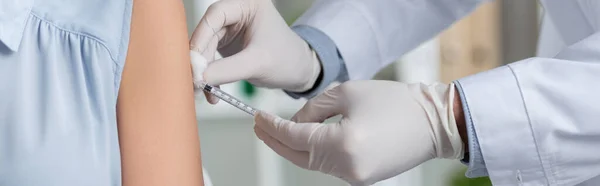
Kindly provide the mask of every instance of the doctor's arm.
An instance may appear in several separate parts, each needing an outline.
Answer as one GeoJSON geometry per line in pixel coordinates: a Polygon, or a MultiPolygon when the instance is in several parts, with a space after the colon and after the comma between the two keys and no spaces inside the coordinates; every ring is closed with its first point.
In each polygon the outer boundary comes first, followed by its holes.
{"type": "Polygon", "coordinates": [[[157,0],[135,0],[133,6],[133,12],[131,26],[130,42],[118,97],[118,129],[121,154],[123,186],[156,186],[161,185],[196,186],[203,184],[199,140],[195,112],[193,95],[192,76],[189,63],[189,52],[183,5],[181,1],[157,0]]]}
{"type": "Polygon", "coordinates": [[[214,86],[241,80],[247,80],[257,86],[282,89],[295,98],[305,97],[310,98],[321,92],[332,82],[371,78],[377,71],[396,60],[405,53],[449,26],[454,22],[471,12],[477,5],[486,0],[424,0],[420,1],[398,0],[377,0],[373,1],[353,0],[317,0],[307,12],[299,18],[291,29],[281,17],[270,0],[220,0],[211,5],[198,25],[190,42],[192,49],[203,54],[210,62],[204,74],[205,81],[214,86]],[[210,60],[217,50],[225,57],[214,61],[210,60]]]}
{"type": "Polygon", "coordinates": [[[600,41],[600,32],[566,48],[554,58],[532,58],[457,80],[449,85],[443,84],[407,84],[389,81],[350,81],[328,90],[307,102],[290,121],[262,112],[258,113],[255,119],[255,134],[277,153],[302,168],[318,171],[338,177],[354,185],[369,185],[402,173],[424,162],[434,158],[461,159],[468,143],[470,162],[467,175],[472,177],[489,175],[494,185],[576,185],[600,175],[600,151],[597,147],[600,142],[600,114],[600,89],[597,82],[600,77],[600,50],[597,46],[600,41]],[[326,119],[338,115],[343,115],[339,122],[324,124],[326,119]],[[466,142],[460,123],[465,120],[468,136],[466,142]],[[455,93],[461,94],[457,100],[455,93]]]}
{"type": "Polygon", "coordinates": [[[317,94],[333,81],[340,81],[364,79],[369,79],[380,70],[420,44],[434,36],[471,12],[480,4],[488,0],[426,0],[422,1],[390,0],[363,1],[359,0],[317,0],[294,24],[292,28],[298,35],[305,39],[320,57],[323,68],[323,79],[314,87],[316,91],[300,94],[288,92],[295,97],[311,97],[317,94]]]}
{"type": "Polygon", "coordinates": [[[473,176],[482,176],[488,173],[494,185],[575,185],[600,174],[600,160],[598,144],[600,144],[600,116],[598,112],[600,108],[600,88],[597,83],[600,78],[600,48],[597,47],[600,42],[600,33],[596,33],[565,49],[553,58],[532,58],[517,62],[455,81],[459,89],[469,132],[475,137],[470,139],[471,161],[471,166],[485,162],[485,172],[475,171],[473,176]]]}

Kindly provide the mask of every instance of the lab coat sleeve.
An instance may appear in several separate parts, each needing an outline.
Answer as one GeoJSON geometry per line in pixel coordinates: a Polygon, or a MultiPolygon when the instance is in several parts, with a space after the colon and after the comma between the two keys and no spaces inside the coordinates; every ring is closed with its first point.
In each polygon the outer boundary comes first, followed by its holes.
{"type": "Polygon", "coordinates": [[[347,68],[350,80],[363,79],[369,79],[382,68],[395,61],[402,55],[438,33],[456,21],[469,13],[481,2],[486,0],[316,0],[313,4],[293,25],[305,25],[318,29],[327,35],[335,42],[347,68]]]}
{"type": "Polygon", "coordinates": [[[574,185],[600,175],[600,83],[600,33],[596,33],[566,48],[553,58],[532,58],[517,62],[488,71],[457,80],[464,94],[464,101],[469,109],[467,114],[473,125],[487,170],[494,185],[574,185]]]}

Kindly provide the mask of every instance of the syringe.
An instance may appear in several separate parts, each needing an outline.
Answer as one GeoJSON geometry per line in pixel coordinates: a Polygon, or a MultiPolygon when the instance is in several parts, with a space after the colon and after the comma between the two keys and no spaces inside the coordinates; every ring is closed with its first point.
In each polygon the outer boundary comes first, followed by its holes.
{"type": "Polygon", "coordinates": [[[204,91],[209,93],[230,104],[235,107],[253,116],[254,116],[257,111],[258,110],[242,102],[238,99],[216,87],[214,87],[203,82],[199,84],[204,91]]]}

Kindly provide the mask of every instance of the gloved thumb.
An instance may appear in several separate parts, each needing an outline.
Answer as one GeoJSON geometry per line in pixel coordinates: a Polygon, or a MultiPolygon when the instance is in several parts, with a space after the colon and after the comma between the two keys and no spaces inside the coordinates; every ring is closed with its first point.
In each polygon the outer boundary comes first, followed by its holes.
{"type": "Polygon", "coordinates": [[[344,108],[347,103],[343,91],[343,87],[338,86],[328,90],[314,98],[310,99],[291,119],[292,121],[304,123],[305,122],[316,122],[320,123],[329,118],[340,114],[344,114],[345,110],[344,108]]]}
{"type": "Polygon", "coordinates": [[[243,50],[243,51],[231,56],[214,61],[209,64],[204,72],[204,77],[206,82],[211,85],[220,85],[242,80],[246,80],[254,77],[259,74],[258,69],[260,68],[260,64],[256,63],[257,61],[247,50],[243,50]]]}

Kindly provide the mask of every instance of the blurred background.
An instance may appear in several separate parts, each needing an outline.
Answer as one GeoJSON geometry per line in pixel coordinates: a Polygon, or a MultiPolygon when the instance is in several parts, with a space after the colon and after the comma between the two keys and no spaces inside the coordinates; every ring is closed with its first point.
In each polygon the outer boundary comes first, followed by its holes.
{"type": "MultiPolygon", "coordinates": [[[[447,83],[452,80],[522,59],[534,56],[536,52],[540,15],[543,11],[535,1],[509,0],[496,0],[482,5],[477,10],[434,38],[424,43],[376,75],[375,79],[395,80],[406,82],[430,82],[439,81],[447,83]]],[[[253,119],[248,115],[222,102],[214,106],[206,104],[202,96],[197,96],[196,103],[199,132],[201,140],[203,164],[215,186],[231,186],[235,185],[258,186],[340,186],[347,185],[336,178],[316,172],[304,170],[295,166],[276,154],[255,137],[253,130],[253,119]]],[[[487,178],[469,179],[464,177],[466,167],[457,161],[443,160],[432,160],[408,172],[375,185],[378,186],[486,186],[491,184],[487,178]]],[[[281,91],[256,88],[245,82],[239,82],[222,86],[222,89],[258,108],[277,114],[284,118],[290,118],[303,104],[306,100],[294,100],[281,91]]],[[[289,25],[311,5],[312,0],[274,0],[275,5],[289,25]]],[[[184,0],[190,36],[208,6],[216,0],[184,0]]]]}

